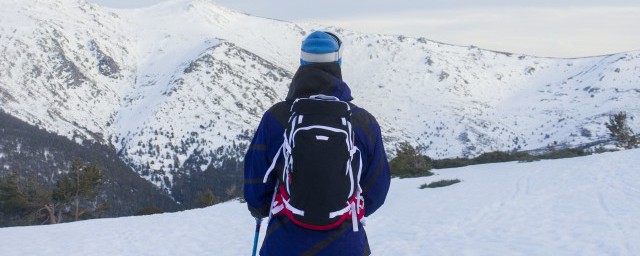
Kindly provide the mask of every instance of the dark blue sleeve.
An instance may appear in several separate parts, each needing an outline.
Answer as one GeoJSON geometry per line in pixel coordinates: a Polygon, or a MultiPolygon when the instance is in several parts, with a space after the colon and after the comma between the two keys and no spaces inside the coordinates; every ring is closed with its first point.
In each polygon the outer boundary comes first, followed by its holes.
{"type": "Polygon", "coordinates": [[[244,197],[250,211],[254,217],[267,217],[269,214],[269,210],[276,183],[275,174],[275,170],[270,174],[267,183],[262,183],[265,175],[283,141],[284,128],[282,126],[270,112],[266,112],[263,116],[258,128],[249,147],[244,159],[244,197]]]}
{"type": "Polygon", "coordinates": [[[357,128],[355,131],[360,142],[363,152],[363,168],[360,183],[365,201],[366,217],[372,214],[382,206],[386,198],[390,185],[390,175],[389,166],[383,144],[380,127],[374,118],[370,116],[371,120],[363,127],[357,128]]]}

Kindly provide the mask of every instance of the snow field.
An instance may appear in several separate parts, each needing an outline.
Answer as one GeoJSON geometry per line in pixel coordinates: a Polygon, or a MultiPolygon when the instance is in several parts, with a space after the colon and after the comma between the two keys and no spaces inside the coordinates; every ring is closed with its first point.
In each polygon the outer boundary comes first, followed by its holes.
{"type": "MultiPolygon", "coordinates": [[[[394,179],[385,205],[367,220],[366,228],[373,255],[634,255],[640,248],[640,149],[577,158],[520,163],[487,164],[435,171],[435,176],[411,179],[394,179]],[[457,178],[463,181],[448,187],[420,190],[419,185],[434,181],[457,178]]],[[[17,227],[0,229],[0,255],[249,255],[253,238],[254,222],[243,203],[233,201],[202,209],[149,216],[94,220],[46,226],[17,227]]],[[[263,224],[261,240],[266,228],[263,224]]]]}

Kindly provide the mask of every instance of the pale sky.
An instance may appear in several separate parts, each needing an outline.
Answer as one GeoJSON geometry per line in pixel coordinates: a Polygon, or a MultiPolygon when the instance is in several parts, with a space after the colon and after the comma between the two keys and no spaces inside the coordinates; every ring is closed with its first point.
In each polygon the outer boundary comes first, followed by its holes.
{"type": "MultiPolygon", "coordinates": [[[[296,22],[306,22],[337,26],[356,31],[422,37],[446,43],[468,46],[472,44],[481,48],[540,56],[561,57],[575,57],[599,55],[640,49],[640,0],[609,0],[605,1],[583,0],[530,0],[524,1],[510,0],[437,0],[427,1],[405,0],[326,0],[322,1],[294,0],[215,0],[218,4],[252,15],[296,22]]],[[[146,6],[163,0],[88,0],[111,7],[121,8],[146,6]]]]}

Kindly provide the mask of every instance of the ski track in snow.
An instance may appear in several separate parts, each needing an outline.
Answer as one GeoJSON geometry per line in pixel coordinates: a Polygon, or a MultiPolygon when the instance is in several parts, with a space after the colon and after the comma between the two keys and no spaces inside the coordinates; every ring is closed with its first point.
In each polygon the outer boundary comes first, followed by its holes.
{"type": "MultiPolygon", "coordinates": [[[[394,179],[385,205],[365,222],[373,255],[636,255],[640,250],[640,192],[640,149],[578,158],[521,163],[486,164],[452,169],[435,170],[436,176],[411,179],[394,179]],[[422,184],[439,180],[457,178],[463,182],[448,187],[422,190],[417,188],[422,184]]],[[[149,216],[94,220],[46,226],[17,227],[0,229],[0,255],[249,255],[253,237],[254,223],[244,204],[234,201],[203,209],[149,216]]],[[[263,224],[261,240],[266,229],[263,224]]]]}

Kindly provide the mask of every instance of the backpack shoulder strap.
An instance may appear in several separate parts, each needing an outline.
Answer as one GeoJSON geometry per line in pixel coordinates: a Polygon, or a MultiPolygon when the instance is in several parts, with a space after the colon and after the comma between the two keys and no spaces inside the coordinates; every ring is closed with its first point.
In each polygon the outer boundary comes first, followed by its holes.
{"type": "Polygon", "coordinates": [[[290,116],[291,114],[290,110],[291,108],[291,104],[287,103],[286,101],[282,101],[277,103],[270,108],[267,112],[271,113],[276,119],[282,127],[286,127],[290,116]]]}
{"type": "MultiPolygon", "coordinates": [[[[291,105],[285,101],[281,101],[272,106],[267,112],[271,113],[276,119],[282,127],[286,129],[291,115],[290,108],[291,110],[291,105]]],[[[282,154],[284,144],[288,142],[285,140],[278,150],[269,167],[263,179],[263,183],[267,183],[269,175],[275,168],[277,162],[282,154]]]]}

